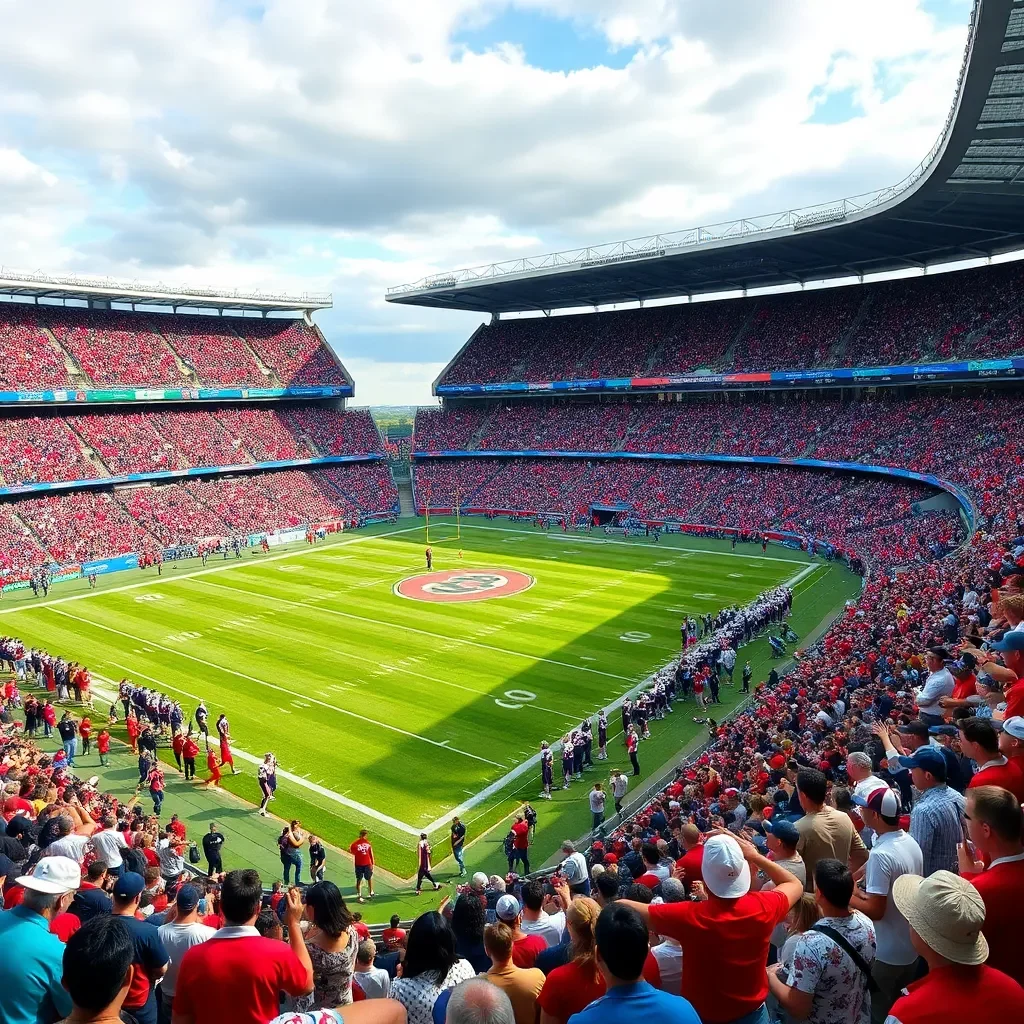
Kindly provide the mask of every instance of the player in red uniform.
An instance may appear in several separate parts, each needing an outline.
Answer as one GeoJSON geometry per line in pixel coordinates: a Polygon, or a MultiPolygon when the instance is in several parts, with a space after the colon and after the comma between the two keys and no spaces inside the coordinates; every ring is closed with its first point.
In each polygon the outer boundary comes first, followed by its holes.
{"type": "Polygon", "coordinates": [[[373,877],[374,858],[372,846],[368,839],[368,833],[367,829],[361,829],[358,837],[350,846],[350,852],[354,858],[355,866],[356,889],[357,899],[359,903],[365,902],[362,895],[362,881],[366,881],[368,885],[368,898],[373,898],[374,894],[372,875],[373,877]]]}
{"type": "Polygon", "coordinates": [[[137,749],[137,741],[140,734],[140,730],[137,718],[135,714],[134,709],[130,709],[126,719],[126,729],[130,747],[134,754],[137,749]]]}
{"type": "Polygon", "coordinates": [[[235,768],[229,745],[231,740],[228,721],[225,714],[222,713],[217,720],[216,727],[219,736],[220,746],[220,766],[230,765],[232,774],[239,774],[235,768]]]}
{"type": "Polygon", "coordinates": [[[99,755],[100,764],[105,767],[108,763],[108,758],[111,736],[107,729],[103,728],[97,736],[97,747],[99,755]]]}
{"type": "Polygon", "coordinates": [[[221,778],[221,774],[217,760],[217,757],[213,749],[207,746],[207,765],[210,776],[206,784],[208,786],[218,786],[221,778]]]}

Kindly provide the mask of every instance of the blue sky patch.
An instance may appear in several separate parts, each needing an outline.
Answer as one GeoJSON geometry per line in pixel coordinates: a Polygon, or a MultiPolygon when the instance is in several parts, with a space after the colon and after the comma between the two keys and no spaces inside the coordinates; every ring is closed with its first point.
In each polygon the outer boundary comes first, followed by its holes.
{"type": "Polygon", "coordinates": [[[457,32],[453,37],[453,43],[476,52],[485,52],[504,42],[521,46],[530,65],[546,71],[565,72],[601,66],[617,69],[626,67],[637,51],[635,47],[611,49],[606,38],[597,30],[569,19],[563,19],[536,12],[525,12],[509,7],[485,24],[457,32]]]}

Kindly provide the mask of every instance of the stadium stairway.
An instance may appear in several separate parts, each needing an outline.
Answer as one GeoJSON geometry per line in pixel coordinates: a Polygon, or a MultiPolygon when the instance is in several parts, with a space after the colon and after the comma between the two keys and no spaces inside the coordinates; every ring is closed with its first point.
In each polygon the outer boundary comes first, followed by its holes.
{"type": "Polygon", "coordinates": [[[415,518],[416,514],[413,497],[411,471],[407,466],[392,467],[391,472],[398,492],[400,505],[399,518],[404,519],[415,518]]]}
{"type": "Polygon", "coordinates": [[[69,379],[76,388],[83,388],[91,386],[91,382],[74,357],[60,342],[50,328],[44,325],[39,325],[40,332],[47,340],[51,346],[59,355],[64,363],[69,379]]]}

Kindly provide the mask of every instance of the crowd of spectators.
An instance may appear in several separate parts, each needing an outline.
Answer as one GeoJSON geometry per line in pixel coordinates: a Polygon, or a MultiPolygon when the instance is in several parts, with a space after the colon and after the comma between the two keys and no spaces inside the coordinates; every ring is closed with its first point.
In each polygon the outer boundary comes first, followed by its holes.
{"type": "Polygon", "coordinates": [[[66,564],[130,553],[155,553],[163,548],[190,544],[199,539],[260,533],[310,524],[343,521],[356,526],[372,515],[396,515],[399,501],[392,477],[382,462],[344,464],[314,471],[286,470],[239,476],[215,476],[159,486],[133,488],[125,491],[87,490],[29,498],[0,507],[0,542],[3,546],[2,568],[11,571],[51,562],[66,564]]]}
{"type": "Polygon", "coordinates": [[[503,320],[482,327],[438,382],[445,385],[517,381],[540,382],[654,376],[700,372],[770,371],[812,367],[903,365],[959,359],[991,358],[1022,354],[1024,270],[1016,264],[866,285],[601,313],[503,320]]]}
{"type": "Polygon", "coordinates": [[[116,411],[28,416],[13,413],[0,420],[0,477],[8,487],[37,482],[74,481],[112,475],[181,470],[350,454],[381,454],[384,449],[377,429],[368,410],[345,411],[329,406],[224,405],[123,412],[116,411]],[[99,459],[100,466],[87,458],[84,449],[91,449],[99,459]]]}
{"type": "Polygon", "coordinates": [[[745,534],[784,531],[833,545],[837,553],[899,565],[941,557],[964,539],[958,515],[946,508],[916,515],[912,505],[936,497],[935,489],[913,482],[817,470],[691,462],[480,457],[421,460],[415,467],[417,505],[438,509],[460,507],[492,514],[556,515],[572,526],[589,524],[591,506],[624,509],[624,516],[649,523],[671,522],[712,531],[737,530],[745,534]]]}
{"type": "Polygon", "coordinates": [[[201,316],[134,312],[125,310],[94,310],[81,307],[8,303],[0,311],[0,389],[35,391],[84,387],[168,387],[337,386],[351,383],[316,328],[299,319],[201,316]]]}

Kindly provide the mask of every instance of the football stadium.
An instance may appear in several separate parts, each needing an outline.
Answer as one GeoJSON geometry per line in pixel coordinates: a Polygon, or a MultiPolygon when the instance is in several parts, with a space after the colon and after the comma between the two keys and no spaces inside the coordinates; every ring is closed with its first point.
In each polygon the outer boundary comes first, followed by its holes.
{"type": "MultiPolygon", "coordinates": [[[[424,1009],[396,965],[456,942],[430,993],[425,1021],[441,992],[481,971],[543,966],[529,1018],[551,1024],[579,1013],[618,979],[600,935],[625,948],[642,922],[641,976],[710,1022],[922,1020],[984,1000],[997,1020],[1024,1019],[1019,923],[1024,787],[1024,395],[1024,2],[975,0],[958,85],[940,138],[905,180],[873,193],[775,214],[435,274],[387,289],[386,310],[468,311],[486,316],[431,383],[436,404],[416,411],[411,439],[397,445],[356,402],[359,384],[316,319],[335,303],[331,294],[272,294],[0,270],[0,655],[4,678],[0,774],[7,839],[0,949],[14,932],[10,914],[40,912],[69,955],[98,928],[79,904],[87,871],[112,893],[114,915],[250,928],[264,906],[296,947],[346,934],[356,906],[409,1023],[424,1009]],[[829,1017],[791,972],[789,939],[842,960],[851,1003],[829,1017]],[[707,979],[750,968],[752,980],[725,997],[707,979]],[[326,881],[343,897],[335,935],[323,922],[326,881]],[[571,997],[568,969],[589,957],[593,972],[571,997]]],[[[174,1024],[199,1021],[201,958],[189,949],[182,970],[168,944],[178,994],[148,987],[174,1024]]],[[[348,949],[347,987],[316,1009],[374,996],[348,949]]]]}

